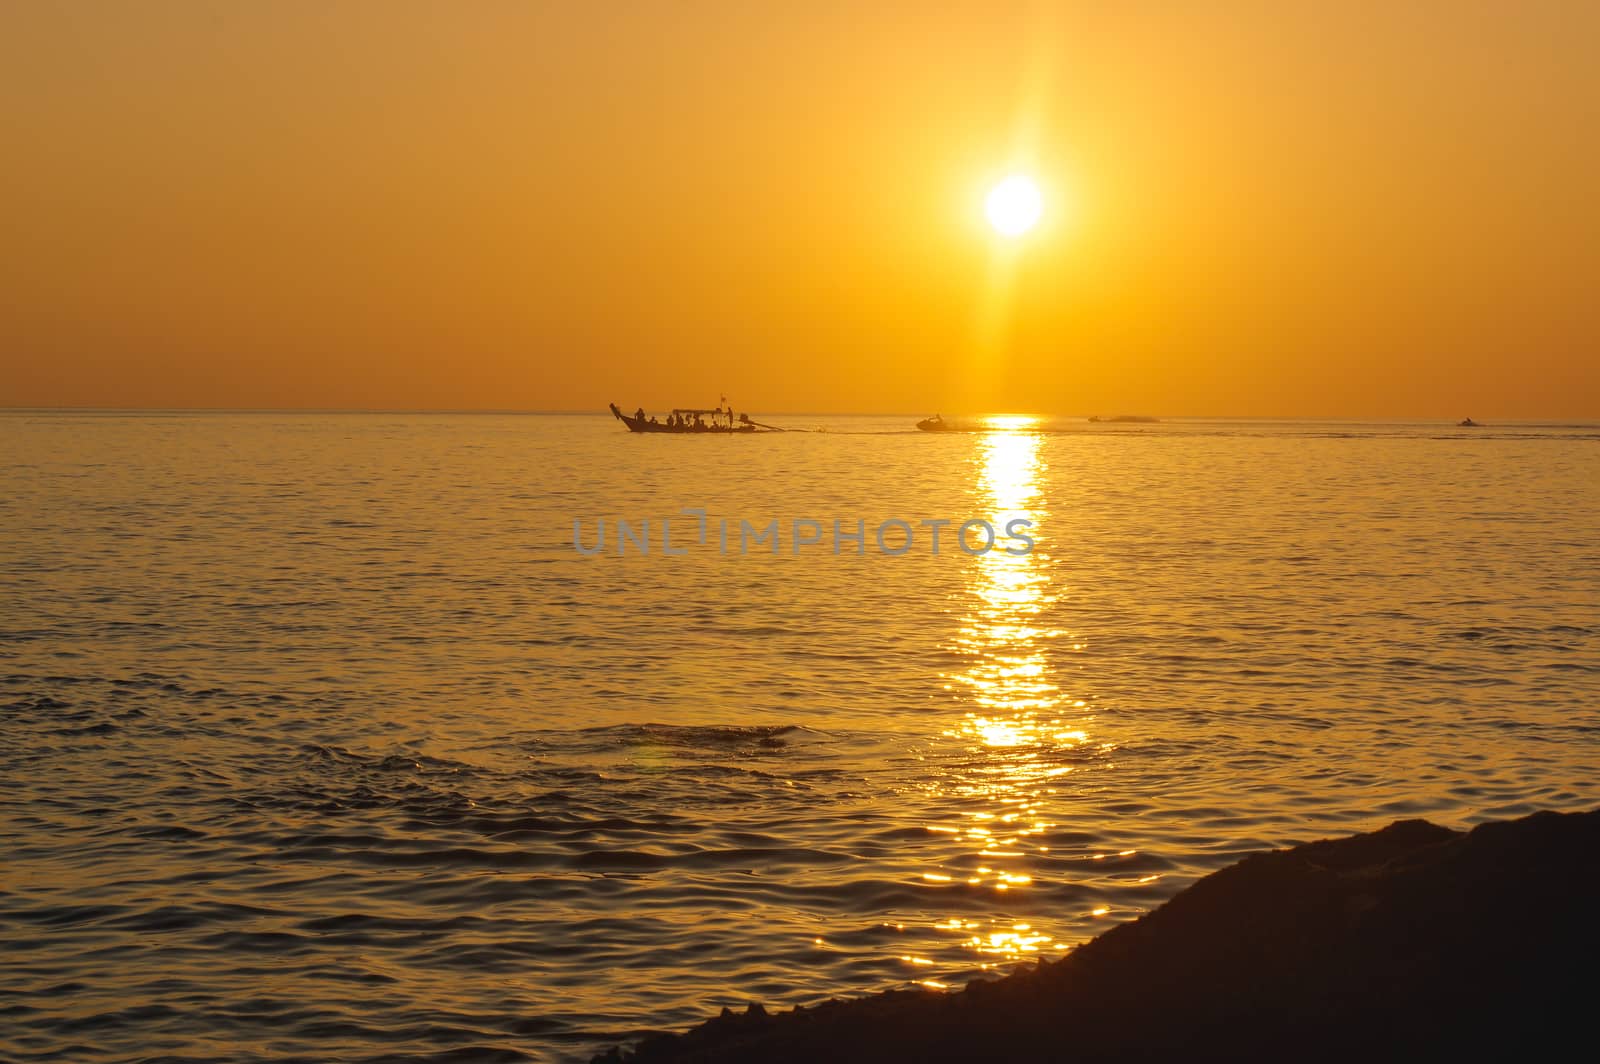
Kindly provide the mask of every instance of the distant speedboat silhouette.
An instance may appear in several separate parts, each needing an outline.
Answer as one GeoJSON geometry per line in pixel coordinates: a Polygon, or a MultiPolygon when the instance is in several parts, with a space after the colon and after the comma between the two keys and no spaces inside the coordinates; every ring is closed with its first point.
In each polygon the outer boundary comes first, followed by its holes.
{"type": "Polygon", "coordinates": [[[934,416],[922,420],[916,423],[916,427],[921,430],[930,432],[959,431],[944,421],[941,415],[935,414],[934,416]]]}
{"type": "Polygon", "coordinates": [[[617,419],[623,422],[630,432],[684,434],[751,434],[759,431],[782,432],[782,429],[752,421],[747,414],[735,414],[731,407],[710,409],[674,408],[665,423],[654,417],[647,418],[642,407],[632,416],[624,414],[614,402],[608,407],[617,419]]]}
{"type": "Polygon", "coordinates": [[[1136,415],[1119,415],[1110,417],[1091,416],[1086,419],[1092,423],[1159,423],[1160,419],[1152,416],[1136,415]]]}
{"type": "Polygon", "coordinates": [[[1458,427],[1481,427],[1480,423],[1476,422],[1472,418],[1468,417],[1457,423],[1458,427]]]}

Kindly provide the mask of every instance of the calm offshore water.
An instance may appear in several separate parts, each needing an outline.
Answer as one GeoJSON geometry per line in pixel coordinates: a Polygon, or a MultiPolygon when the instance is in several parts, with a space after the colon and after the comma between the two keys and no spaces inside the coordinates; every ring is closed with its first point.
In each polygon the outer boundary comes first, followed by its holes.
{"type": "Polygon", "coordinates": [[[0,1057],[25,1060],[563,1060],[750,1000],[786,1006],[918,981],[950,985],[1064,948],[1143,911],[1244,852],[1424,816],[1452,825],[1600,802],[1600,427],[1298,423],[1048,424],[1059,431],[936,436],[909,431],[906,419],[766,418],[825,431],[732,439],[628,436],[610,417],[367,415],[0,414],[0,1057]],[[673,522],[684,557],[577,555],[572,519],[659,519],[698,505],[714,519],[868,521],[868,554],[727,555],[694,543],[692,517],[673,522]],[[869,531],[882,520],[1029,517],[1039,546],[1025,557],[877,553],[869,531]]]}

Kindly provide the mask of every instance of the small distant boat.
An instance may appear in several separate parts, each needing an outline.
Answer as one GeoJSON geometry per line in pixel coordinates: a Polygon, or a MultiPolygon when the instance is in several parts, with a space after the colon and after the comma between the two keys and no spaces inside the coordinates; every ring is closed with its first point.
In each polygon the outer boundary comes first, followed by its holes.
{"type": "Polygon", "coordinates": [[[615,403],[610,403],[609,409],[617,419],[623,422],[630,432],[646,433],[695,434],[751,434],[759,431],[780,432],[785,430],[752,421],[747,414],[735,414],[731,407],[710,409],[674,408],[665,422],[655,417],[647,417],[642,407],[632,416],[623,413],[615,403]]]}
{"type": "Polygon", "coordinates": [[[1090,416],[1087,420],[1092,423],[1159,423],[1160,419],[1152,416],[1134,415],[1119,415],[1110,417],[1090,416]]]}
{"type": "Polygon", "coordinates": [[[935,432],[960,431],[953,426],[945,422],[938,413],[933,416],[922,420],[916,423],[916,427],[922,431],[935,432]]]}
{"type": "Polygon", "coordinates": [[[1481,427],[1480,423],[1474,421],[1471,417],[1467,417],[1457,423],[1457,427],[1481,427]]]}

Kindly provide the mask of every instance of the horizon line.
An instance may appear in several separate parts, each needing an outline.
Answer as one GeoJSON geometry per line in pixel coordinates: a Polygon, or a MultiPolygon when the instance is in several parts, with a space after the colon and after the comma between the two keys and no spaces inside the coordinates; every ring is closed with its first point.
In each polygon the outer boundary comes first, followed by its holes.
{"type": "MultiPolygon", "coordinates": [[[[585,416],[610,417],[610,410],[589,408],[387,407],[95,406],[91,405],[27,406],[0,405],[0,415],[69,413],[88,414],[232,414],[381,415],[585,416]]],[[[1191,414],[1167,413],[1130,415],[1126,412],[1112,415],[1071,412],[1036,413],[1020,411],[987,411],[956,414],[952,417],[1027,416],[1039,419],[1144,416],[1176,421],[1375,421],[1454,422],[1453,416],[1325,414],[1191,414]]],[[[919,411],[764,410],[760,416],[812,417],[927,417],[919,411]]],[[[1503,420],[1523,423],[1600,422],[1600,414],[1551,417],[1511,416],[1503,420]]]]}

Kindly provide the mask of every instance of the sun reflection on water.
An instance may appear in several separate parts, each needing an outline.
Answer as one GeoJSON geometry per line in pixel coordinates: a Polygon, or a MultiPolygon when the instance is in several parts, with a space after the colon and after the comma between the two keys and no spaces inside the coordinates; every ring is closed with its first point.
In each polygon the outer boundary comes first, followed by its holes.
{"type": "MultiPolygon", "coordinates": [[[[950,688],[969,708],[943,735],[964,747],[967,759],[956,780],[944,790],[956,808],[948,822],[927,825],[930,832],[947,834],[965,853],[922,876],[928,887],[991,891],[997,901],[1028,889],[1035,880],[1028,861],[1049,851],[1037,838],[1056,826],[1046,817],[1051,793],[1072,768],[1063,754],[1089,743],[1086,703],[1066,696],[1053,673],[1047,647],[1065,634],[1052,626],[1051,609],[1058,597],[1047,570],[1047,555],[1039,547],[1021,556],[994,550],[974,558],[966,576],[970,605],[952,647],[967,660],[965,668],[948,678],[950,688]]],[[[1034,418],[990,418],[976,457],[976,497],[997,529],[1018,518],[1032,522],[1034,536],[1048,517],[1040,491],[1042,436],[1030,431],[1034,418]]],[[[998,917],[987,921],[954,918],[938,927],[943,933],[959,933],[961,945],[985,968],[1024,959],[1061,944],[1028,923],[998,917]]]]}

